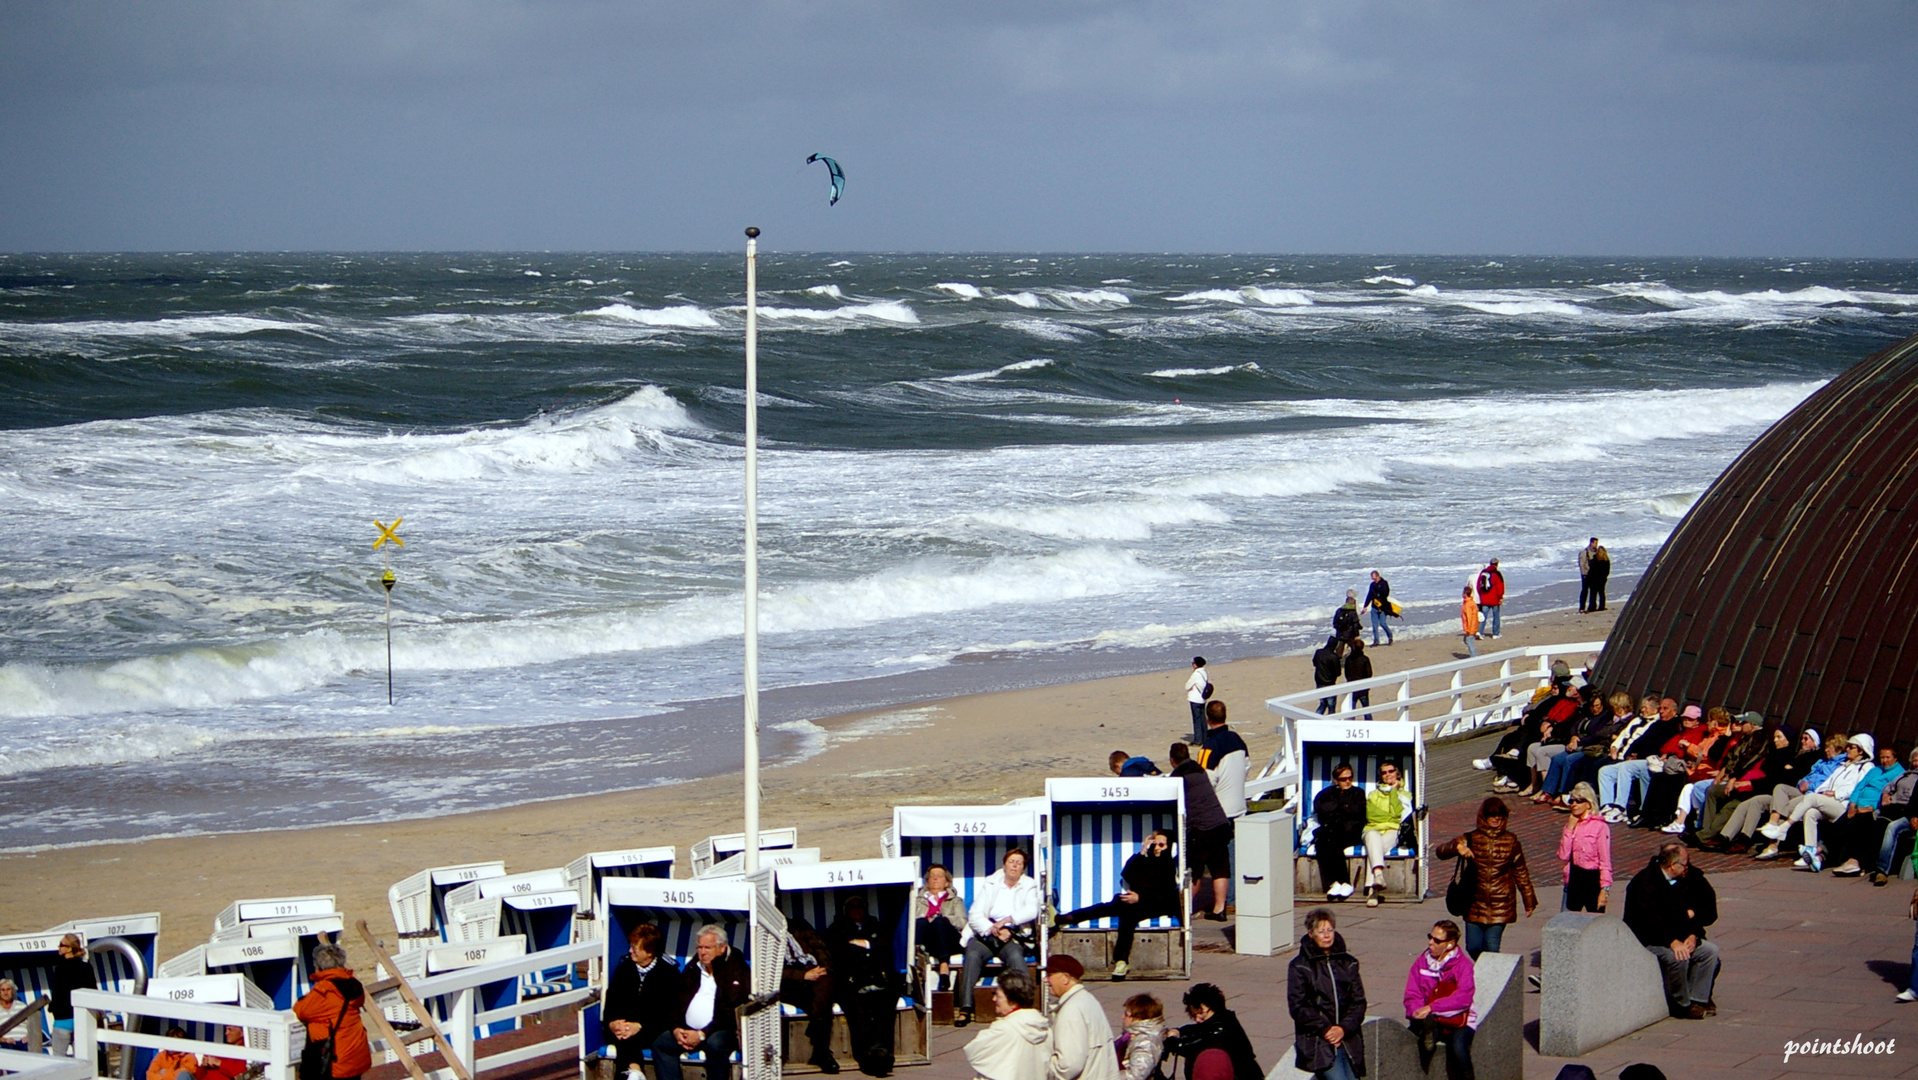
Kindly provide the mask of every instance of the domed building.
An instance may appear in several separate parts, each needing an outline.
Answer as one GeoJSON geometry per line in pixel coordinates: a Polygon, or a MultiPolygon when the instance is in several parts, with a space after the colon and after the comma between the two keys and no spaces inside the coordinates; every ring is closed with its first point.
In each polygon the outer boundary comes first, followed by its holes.
{"type": "Polygon", "coordinates": [[[1825,731],[1872,731],[1882,746],[1897,738],[1918,738],[1918,636],[1918,335],[1857,364],[1807,399],[1749,446],[1694,504],[1635,587],[1608,639],[1594,676],[1598,686],[1673,696],[1681,701],[1753,710],[1825,731]]]}

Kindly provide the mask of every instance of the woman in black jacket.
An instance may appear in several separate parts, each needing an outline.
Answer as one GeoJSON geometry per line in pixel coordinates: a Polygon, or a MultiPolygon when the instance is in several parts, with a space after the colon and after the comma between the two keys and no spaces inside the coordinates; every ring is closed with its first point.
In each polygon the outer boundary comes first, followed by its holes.
{"type": "Polygon", "coordinates": [[[1317,824],[1314,840],[1321,881],[1328,900],[1341,900],[1353,894],[1345,850],[1361,842],[1366,817],[1365,792],[1356,786],[1353,769],[1349,764],[1341,763],[1334,767],[1332,786],[1323,789],[1315,796],[1313,809],[1317,824]]]}
{"type": "Polygon", "coordinates": [[[671,959],[661,956],[662,934],[656,926],[643,922],[628,934],[629,952],[615,968],[607,986],[602,1013],[602,1025],[616,1049],[616,1072],[621,1078],[641,1070],[641,1052],[680,1023],[680,972],[671,959]]]}
{"type": "Polygon", "coordinates": [[[1330,911],[1320,908],[1309,913],[1306,920],[1308,931],[1288,969],[1288,1008],[1295,1026],[1296,1067],[1313,1073],[1317,1080],[1351,1080],[1366,1074],[1361,1032],[1366,1004],[1357,958],[1348,952],[1330,911]]]}
{"type": "Polygon", "coordinates": [[[1054,921],[1053,928],[1110,917],[1118,919],[1119,929],[1113,952],[1113,980],[1123,980],[1126,976],[1137,926],[1142,921],[1159,917],[1178,917],[1183,915],[1176,860],[1171,854],[1169,833],[1156,829],[1146,837],[1139,852],[1129,858],[1121,873],[1121,889],[1112,900],[1063,914],[1054,921]]]}
{"type": "Polygon", "coordinates": [[[1207,1049],[1222,1049],[1233,1062],[1234,1080],[1264,1080],[1265,1075],[1246,1033],[1234,1013],[1226,1008],[1222,991],[1212,983],[1198,983],[1187,990],[1182,999],[1185,1009],[1194,1022],[1178,1029],[1175,1042],[1167,1048],[1185,1057],[1184,1074],[1186,1080],[1191,1080],[1199,1055],[1207,1049]]]}

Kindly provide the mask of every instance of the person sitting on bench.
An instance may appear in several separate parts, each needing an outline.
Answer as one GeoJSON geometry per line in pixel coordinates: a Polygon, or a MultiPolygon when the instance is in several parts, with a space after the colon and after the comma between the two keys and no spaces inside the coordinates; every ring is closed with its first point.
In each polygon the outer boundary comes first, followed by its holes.
{"type": "Polygon", "coordinates": [[[987,962],[995,956],[1002,961],[1007,971],[1026,972],[1028,953],[1037,951],[1036,925],[1041,913],[1041,894],[1037,880],[1028,874],[1029,856],[1024,849],[1014,848],[1005,853],[1000,870],[980,884],[968,918],[971,935],[964,949],[964,964],[957,993],[955,1027],[964,1027],[972,1022],[974,990],[987,962]]]}
{"type": "Polygon", "coordinates": [[[1180,916],[1180,890],[1177,873],[1177,861],[1170,853],[1170,837],[1165,831],[1155,830],[1146,837],[1139,852],[1128,859],[1121,873],[1121,889],[1112,900],[1076,910],[1059,916],[1052,929],[1114,916],[1120,923],[1113,954],[1112,978],[1116,981],[1126,978],[1134,938],[1138,924],[1146,919],[1180,916]]]}

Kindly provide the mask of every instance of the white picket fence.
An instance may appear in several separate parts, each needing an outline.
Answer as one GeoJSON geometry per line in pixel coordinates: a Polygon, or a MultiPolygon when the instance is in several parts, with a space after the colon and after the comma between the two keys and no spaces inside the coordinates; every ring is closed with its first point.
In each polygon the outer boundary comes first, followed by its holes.
{"type": "Polygon", "coordinates": [[[0,1074],[27,1080],[87,1080],[92,1074],[92,1068],[83,1060],[65,1057],[55,1057],[42,1053],[5,1049],[0,1051],[0,1074]]]}
{"type": "MultiPolygon", "coordinates": [[[[305,1044],[305,1026],[290,1012],[89,990],[74,991],[75,1018],[74,1059],[57,1059],[47,1056],[0,1051],[0,1071],[17,1072],[36,1080],[79,1080],[93,1076],[99,1048],[172,1050],[259,1062],[264,1066],[264,1080],[297,1080],[298,1059],[305,1044]],[[247,1046],[147,1034],[137,1030],[140,1018],[154,1018],[162,1030],[174,1023],[241,1027],[248,1030],[247,1046]],[[97,1020],[100,1012],[124,1014],[129,1031],[106,1027],[97,1020]]],[[[446,1019],[440,1026],[472,1076],[559,1052],[576,1052],[580,1042],[577,1024],[552,1024],[553,1038],[476,1058],[476,1027],[582,1004],[594,992],[590,987],[525,999],[494,1009],[477,1009],[478,989],[492,984],[515,983],[530,973],[591,960],[605,948],[603,942],[589,941],[419,979],[410,984],[423,1003],[446,1019]]],[[[444,1068],[428,1073],[429,1080],[453,1080],[453,1070],[444,1068]]],[[[375,999],[375,1007],[397,1000],[397,991],[388,991],[375,999]]],[[[385,1044],[371,1029],[367,1034],[376,1051],[385,1044]]],[[[420,1054],[435,1047],[415,1045],[420,1054]]]]}
{"type": "Polygon", "coordinates": [[[141,1048],[242,1059],[263,1064],[265,1080],[296,1080],[298,1056],[305,1043],[304,1028],[290,1011],[279,1011],[92,990],[76,990],[73,994],[75,1033],[73,1063],[81,1068],[81,1076],[93,1076],[99,1048],[117,1045],[125,1054],[141,1048]],[[216,1025],[210,1029],[219,1034],[225,1025],[247,1029],[247,1046],[229,1045],[220,1040],[208,1041],[149,1034],[137,1030],[140,1018],[158,1018],[162,1031],[174,1023],[216,1025]],[[119,1013],[126,1018],[124,1031],[99,1024],[99,1012],[119,1013]]]}
{"type": "Polygon", "coordinates": [[[1271,798],[1276,791],[1289,798],[1299,783],[1300,755],[1294,724],[1300,720],[1357,720],[1369,714],[1377,720],[1420,723],[1426,742],[1517,719],[1531,701],[1534,690],[1549,683],[1552,661],[1563,658],[1576,673],[1604,646],[1602,640],[1513,648],[1318,689],[1307,690],[1268,699],[1265,706],[1281,718],[1275,733],[1281,737],[1280,747],[1263,769],[1246,783],[1247,798],[1271,798]],[[1353,709],[1352,693],[1372,690],[1372,704],[1353,709]],[[1323,715],[1317,710],[1324,697],[1336,698],[1336,711],[1323,715]],[[1489,702],[1468,705],[1468,699],[1490,693],[1496,694],[1489,702]]]}
{"type": "MultiPolygon", "coordinates": [[[[603,952],[605,944],[591,940],[414,980],[410,984],[422,1002],[446,1020],[438,1024],[452,1044],[457,1057],[475,1077],[487,1070],[497,1069],[560,1052],[578,1052],[580,1041],[578,1024],[551,1024],[555,1037],[475,1059],[475,1029],[502,1021],[579,1005],[594,992],[590,987],[522,999],[495,1009],[476,1009],[478,991],[484,986],[506,982],[520,983],[524,976],[560,966],[586,962],[603,952]]],[[[446,1067],[427,1073],[429,1080],[452,1080],[455,1074],[446,1067]]],[[[434,1044],[416,1045],[416,1054],[434,1048],[434,1044]]],[[[384,1045],[383,1040],[373,1037],[375,1045],[384,1045]]]]}

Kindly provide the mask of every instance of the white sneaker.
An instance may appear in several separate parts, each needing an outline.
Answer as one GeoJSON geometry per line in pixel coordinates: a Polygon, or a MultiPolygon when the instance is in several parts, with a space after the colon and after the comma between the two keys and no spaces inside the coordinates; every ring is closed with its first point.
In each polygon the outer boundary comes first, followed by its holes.
{"type": "Polygon", "coordinates": [[[1762,835],[1774,841],[1782,841],[1785,837],[1789,827],[1787,823],[1782,821],[1777,823],[1761,826],[1758,831],[1762,835]]]}
{"type": "Polygon", "coordinates": [[[1662,827],[1660,831],[1669,834],[1681,834],[1685,829],[1685,822],[1684,818],[1679,818],[1667,825],[1662,827]]]}
{"type": "Polygon", "coordinates": [[[1615,806],[1611,806],[1604,809],[1601,816],[1607,823],[1618,823],[1624,820],[1626,816],[1623,810],[1615,806]]]}
{"type": "Polygon", "coordinates": [[[1488,771],[1493,767],[1491,759],[1489,758],[1473,759],[1472,766],[1475,770],[1484,771],[1488,771]]]}
{"type": "Polygon", "coordinates": [[[1894,997],[1894,1001],[1900,1003],[1910,1003],[1918,1000],[1918,993],[1909,988],[1902,991],[1894,997]]]}

